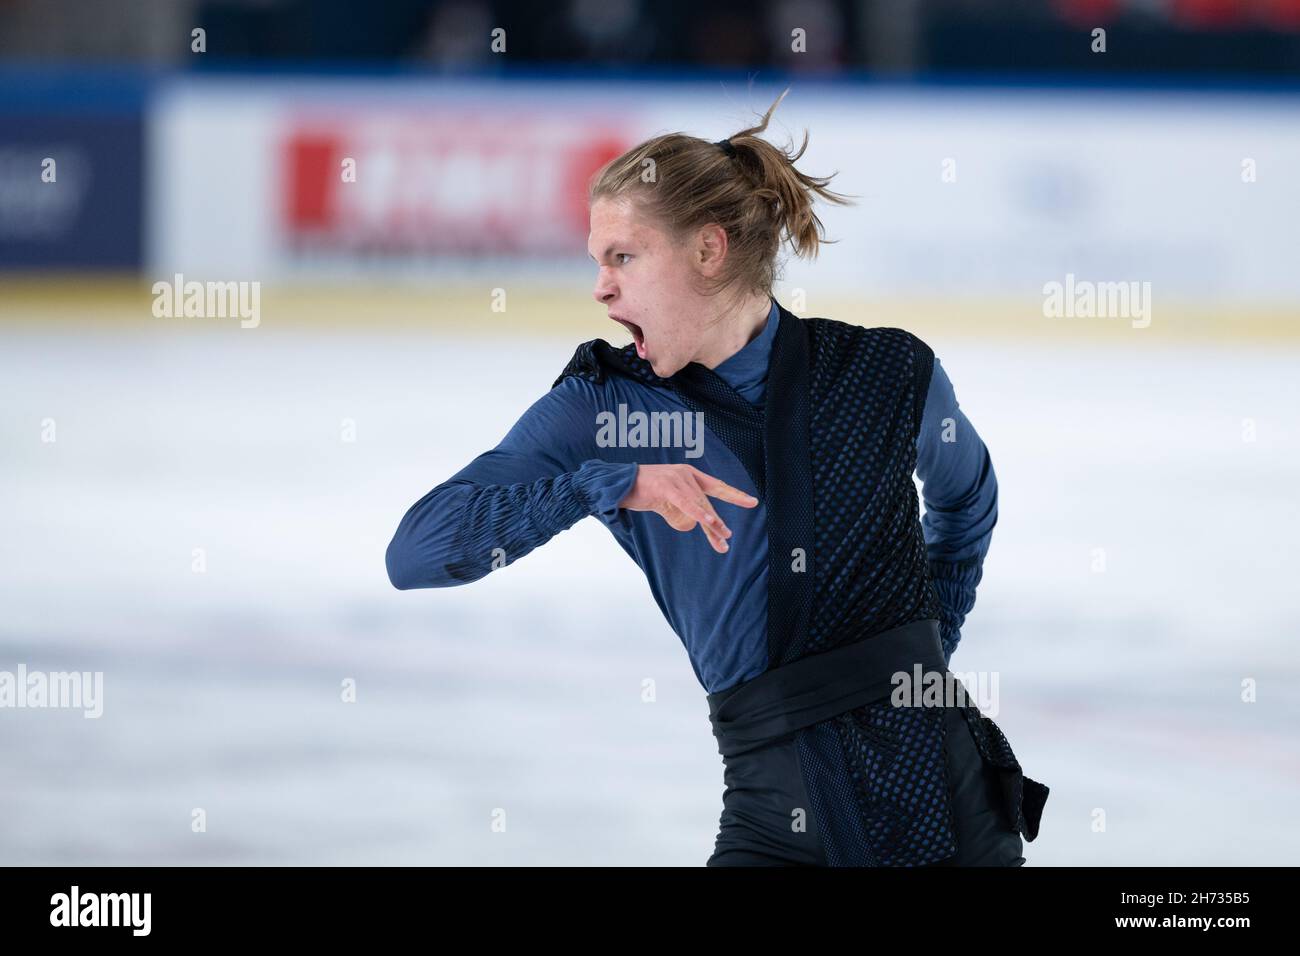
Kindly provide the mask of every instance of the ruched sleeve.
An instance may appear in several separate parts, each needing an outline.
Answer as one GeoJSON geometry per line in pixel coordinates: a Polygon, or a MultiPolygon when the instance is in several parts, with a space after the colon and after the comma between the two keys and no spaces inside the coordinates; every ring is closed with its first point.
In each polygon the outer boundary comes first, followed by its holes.
{"type": "Polygon", "coordinates": [[[448,587],[472,582],[521,558],[585,516],[592,515],[611,525],[617,518],[619,504],[635,482],[638,465],[582,457],[591,446],[595,428],[595,411],[588,384],[572,378],[534,402],[500,443],[416,501],[403,516],[385,555],[390,582],[398,589],[448,587]]]}
{"type": "Polygon", "coordinates": [[[936,356],[917,442],[917,474],[921,481],[925,511],[922,522],[930,571],[941,606],[940,630],[946,658],[950,658],[960,640],[960,630],[968,613],[973,609],[984,562],[997,518],[997,479],[988,449],[958,404],[951,382],[936,356]]]}

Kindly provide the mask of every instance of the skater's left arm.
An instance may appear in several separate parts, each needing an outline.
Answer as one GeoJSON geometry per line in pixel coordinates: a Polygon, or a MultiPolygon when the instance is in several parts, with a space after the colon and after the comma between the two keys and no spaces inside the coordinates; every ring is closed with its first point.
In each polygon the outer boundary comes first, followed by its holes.
{"type": "Polygon", "coordinates": [[[591,385],[574,376],[544,395],[529,408],[496,447],[481,454],[410,507],[402,519],[384,557],[391,583],[399,589],[451,587],[477,581],[494,569],[512,564],[585,516],[593,515],[612,527],[623,516],[618,504],[637,481],[638,464],[601,460],[595,440],[597,425],[595,396],[591,385]]]}
{"type": "Polygon", "coordinates": [[[960,628],[975,602],[976,589],[982,577],[982,567],[997,519],[997,481],[990,455],[980,436],[960,408],[951,383],[937,356],[934,362],[917,444],[917,474],[921,480],[925,514],[921,517],[929,566],[941,607],[940,631],[946,660],[950,658],[960,639],[960,628]]]}

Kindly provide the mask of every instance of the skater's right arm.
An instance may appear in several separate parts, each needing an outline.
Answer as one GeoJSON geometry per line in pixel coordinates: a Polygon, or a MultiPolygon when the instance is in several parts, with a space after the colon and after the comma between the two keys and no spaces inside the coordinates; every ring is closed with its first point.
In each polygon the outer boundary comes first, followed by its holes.
{"type": "Polygon", "coordinates": [[[448,587],[476,581],[495,568],[509,565],[589,514],[610,524],[616,519],[620,503],[637,479],[638,464],[601,460],[595,453],[596,410],[592,385],[570,377],[532,405],[500,443],[414,503],[403,517],[385,555],[390,582],[398,589],[448,587]]]}

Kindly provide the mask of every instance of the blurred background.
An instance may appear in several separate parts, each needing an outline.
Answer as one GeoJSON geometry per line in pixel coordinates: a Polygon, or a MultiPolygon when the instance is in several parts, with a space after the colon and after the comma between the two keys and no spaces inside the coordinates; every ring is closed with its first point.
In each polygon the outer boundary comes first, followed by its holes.
{"type": "Polygon", "coordinates": [[[676,129],[714,140],[752,124],[789,85],[767,136],[783,146],[810,137],[801,165],[859,203],[820,211],[833,244],[813,263],[790,261],[774,294],[795,313],[911,329],[933,346],[996,464],[1001,518],[952,669],[999,675],[998,719],[1028,774],[1053,788],[1028,865],[1283,864],[1300,852],[1300,705],[1293,701],[1297,602],[1290,559],[1298,528],[1300,290],[1300,1],[1127,0],[700,3],[596,0],[557,3],[301,0],[0,0],[0,672],[102,672],[102,711],[0,707],[0,864],[704,864],[716,834],[723,779],[703,693],[640,573],[597,522],[585,520],[516,564],[469,587],[397,593],[386,579],[383,550],[408,506],[503,436],[587,338],[626,339],[592,299],[584,184],[598,165],[651,135],[676,129]],[[188,281],[246,283],[248,312],[186,316],[161,304],[188,281]],[[1146,292],[1118,314],[1053,313],[1051,286],[1121,283],[1146,292]]]}

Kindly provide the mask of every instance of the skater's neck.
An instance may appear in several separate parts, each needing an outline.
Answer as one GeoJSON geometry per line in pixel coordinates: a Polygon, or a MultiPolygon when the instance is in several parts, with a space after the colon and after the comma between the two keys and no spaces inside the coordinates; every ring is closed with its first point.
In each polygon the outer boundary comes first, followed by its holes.
{"type": "Polygon", "coordinates": [[[721,311],[711,324],[717,332],[702,346],[693,361],[715,370],[745,349],[768,327],[769,319],[775,308],[775,302],[770,295],[750,295],[734,305],[721,311]]]}
{"type": "Polygon", "coordinates": [[[713,371],[746,400],[759,407],[763,406],[772,349],[779,321],[779,310],[775,300],[769,300],[769,310],[756,334],[738,351],[716,366],[713,371]]]}

